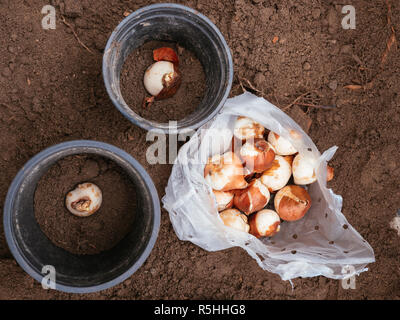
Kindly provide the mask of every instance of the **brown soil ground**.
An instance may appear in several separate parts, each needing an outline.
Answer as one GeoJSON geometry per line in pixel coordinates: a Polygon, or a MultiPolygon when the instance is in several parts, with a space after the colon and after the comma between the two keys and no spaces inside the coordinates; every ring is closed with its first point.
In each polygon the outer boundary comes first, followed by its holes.
{"type": "Polygon", "coordinates": [[[41,229],[54,244],[72,253],[79,254],[96,254],[112,248],[129,233],[133,226],[136,208],[136,197],[134,185],[116,164],[101,157],[95,157],[83,155],[76,155],[63,158],[50,168],[40,180],[36,189],[34,201],[35,205],[35,217],[41,229]],[[96,184],[102,192],[102,202],[99,210],[87,217],[78,217],[70,213],[65,204],[65,198],[68,192],[76,188],[78,184],[87,182],[96,184]]]}
{"type": "MultiPolygon", "coordinates": [[[[374,248],[377,262],[369,266],[370,270],[357,277],[355,290],[344,290],[339,281],[319,277],[293,280],[294,289],[276,275],[261,270],[253,259],[239,248],[209,253],[188,242],[178,241],[167,215],[163,210],[161,229],[156,245],[146,263],[129,279],[117,286],[99,293],[76,295],[44,290],[15,264],[0,231],[0,299],[170,299],[174,298],[251,299],[400,299],[400,237],[388,226],[400,207],[398,154],[400,118],[400,83],[398,73],[400,66],[397,43],[393,44],[382,64],[382,59],[392,32],[392,25],[400,38],[400,5],[398,1],[391,0],[391,18],[388,25],[388,9],[385,1],[346,0],[356,8],[356,30],[341,29],[341,1],[315,0],[302,1],[246,0],[194,0],[181,2],[204,13],[220,28],[232,50],[236,76],[232,95],[241,93],[239,82],[283,109],[303,93],[312,92],[298,100],[304,103],[337,106],[332,109],[292,106],[286,110],[299,122],[311,124],[308,132],[322,151],[335,144],[340,147],[332,162],[337,176],[330,186],[344,198],[343,212],[349,221],[374,248]],[[349,84],[364,86],[356,91],[344,87],[349,84]]],[[[133,154],[145,167],[153,178],[159,192],[162,196],[171,170],[169,165],[148,165],[145,159],[145,150],[152,142],[145,142],[146,132],[134,126],[119,113],[110,101],[104,88],[101,72],[102,52],[108,37],[127,11],[133,11],[151,1],[81,0],[82,6],[71,8],[71,0],[54,0],[67,15],[66,20],[91,53],[79,43],[69,27],[63,23],[58,9],[56,30],[42,30],[40,9],[49,1],[6,0],[0,2],[0,140],[0,205],[2,209],[8,187],[17,172],[28,159],[46,147],[63,141],[82,138],[99,140],[114,144],[133,154]]]]}

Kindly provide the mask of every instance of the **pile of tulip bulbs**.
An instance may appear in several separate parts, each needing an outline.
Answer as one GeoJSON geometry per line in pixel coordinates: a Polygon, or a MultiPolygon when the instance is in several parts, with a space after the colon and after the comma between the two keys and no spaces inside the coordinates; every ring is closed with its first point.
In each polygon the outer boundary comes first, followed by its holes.
{"type": "MultiPolygon", "coordinates": [[[[204,178],[212,189],[215,196],[220,217],[225,225],[244,232],[248,232],[258,238],[272,236],[279,232],[281,221],[295,221],[303,218],[311,206],[311,199],[305,187],[317,180],[315,169],[317,161],[313,158],[300,155],[288,140],[271,131],[267,131],[264,127],[252,119],[244,117],[238,117],[234,127],[232,149],[222,155],[218,154],[209,158],[204,169],[204,178]],[[240,148],[233,147],[238,144],[234,142],[240,142],[240,148]],[[275,198],[272,204],[271,197],[275,198]]],[[[333,168],[327,166],[327,181],[331,180],[333,176],[333,168]]]]}

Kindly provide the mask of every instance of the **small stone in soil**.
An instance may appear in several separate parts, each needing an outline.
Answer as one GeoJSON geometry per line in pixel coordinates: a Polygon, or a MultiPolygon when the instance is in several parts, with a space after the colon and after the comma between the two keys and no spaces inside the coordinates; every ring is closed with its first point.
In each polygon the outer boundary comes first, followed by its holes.
{"type": "Polygon", "coordinates": [[[312,10],[312,15],[314,19],[318,19],[319,18],[321,14],[321,10],[319,8],[315,8],[317,9],[312,10]]]}
{"type": "Polygon", "coordinates": [[[394,218],[393,219],[390,223],[390,227],[394,230],[397,231],[398,236],[400,236],[400,217],[398,216],[394,218]]]}
{"type": "Polygon", "coordinates": [[[330,81],[328,85],[331,90],[335,91],[337,88],[337,84],[338,86],[337,80],[333,80],[331,81],[330,81]]]}
{"type": "Polygon", "coordinates": [[[303,70],[307,71],[311,70],[311,66],[309,62],[304,62],[303,65],[303,70]]]}
{"type": "Polygon", "coordinates": [[[271,7],[266,7],[268,8],[261,9],[261,17],[264,19],[269,19],[274,13],[274,9],[271,7]]]}
{"type": "Polygon", "coordinates": [[[2,75],[7,78],[11,76],[12,73],[10,69],[11,68],[5,67],[2,72],[2,75]]]}
{"type": "Polygon", "coordinates": [[[14,47],[12,46],[8,46],[8,51],[11,53],[15,53],[16,51],[14,47]]]}

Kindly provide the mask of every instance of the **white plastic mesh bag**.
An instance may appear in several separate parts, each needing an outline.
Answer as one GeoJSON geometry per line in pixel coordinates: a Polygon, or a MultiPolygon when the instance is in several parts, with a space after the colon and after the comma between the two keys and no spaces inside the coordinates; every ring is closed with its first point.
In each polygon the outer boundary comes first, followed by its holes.
{"type": "Polygon", "coordinates": [[[228,100],[218,116],[198,130],[180,150],[167,185],[166,194],[162,199],[164,207],[168,212],[175,232],[180,240],[187,240],[209,251],[215,251],[237,246],[242,247],[254,258],[263,269],[280,275],[283,280],[289,280],[298,277],[311,277],[320,275],[336,279],[342,279],[367,270],[366,265],[375,261],[372,248],[347,221],[341,212],[342,204],[342,197],[333,193],[326,185],[326,164],[333,156],[338,147],[332,147],[321,155],[310,137],[285,113],[264,99],[248,93],[241,95],[228,100]],[[225,226],[219,217],[214,196],[203,176],[204,168],[207,158],[217,153],[222,153],[230,148],[234,122],[237,116],[245,116],[253,119],[290,141],[300,153],[312,155],[318,159],[317,181],[309,186],[308,191],[312,200],[312,206],[303,219],[293,222],[283,222],[279,233],[271,238],[258,239],[251,235],[225,226]],[[294,139],[288,132],[292,129],[300,133],[301,137],[294,139]],[[224,141],[224,150],[214,148],[224,141]]]}

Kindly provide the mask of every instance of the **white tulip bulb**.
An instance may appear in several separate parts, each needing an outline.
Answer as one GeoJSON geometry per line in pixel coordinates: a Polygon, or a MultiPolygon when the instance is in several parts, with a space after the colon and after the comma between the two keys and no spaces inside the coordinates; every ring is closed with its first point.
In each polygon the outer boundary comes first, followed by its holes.
{"type": "Polygon", "coordinates": [[[234,193],[231,191],[221,191],[213,190],[217,203],[217,205],[218,211],[222,211],[231,207],[233,203],[234,193]]]}
{"type": "Polygon", "coordinates": [[[212,189],[219,191],[226,191],[236,189],[242,189],[247,187],[247,183],[244,177],[245,172],[241,161],[233,152],[228,152],[222,155],[215,155],[209,158],[206,165],[204,169],[204,177],[206,181],[212,189]]]}
{"type": "Polygon", "coordinates": [[[65,203],[68,210],[73,214],[80,217],[84,217],[89,216],[96,212],[100,208],[102,201],[102,193],[99,187],[92,183],[87,182],[78,185],[75,189],[69,192],[66,197],[65,203]]]}
{"type": "Polygon", "coordinates": [[[317,162],[315,158],[309,157],[299,154],[295,156],[293,161],[292,168],[294,180],[294,183],[300,185],[305,185],[313,183],[317,180],[316,172],[316,168],[317,162]]]}
{"type": "Polygon", "coordinates": [[[264,209],[250,216],[249,222],[250,228],[250,233],[258,238],[263,237],[269,237],[274,235],[280,231],[280,217],[274,210],[264,209]]]}
{"type": "Polygon", "coordinates": [[[174,74],[174,63],[167,61],[158,61],[151,65],[146,71],[144,77],[144,85],[146,90],[153,96],[157,96],[161,92],[164,87],[163,79],[167,82],[171,80],[174,74]],[[170,77],[171,79],[167,78],[170,77]]]}
{"type": "Polygon", "coordinates": [[[246,117],[241,116],[240,115],[235,122],[234,129],[234,136],[241,140],[254,139],[264,138],[263,137],[263,136],[265,129],[262,125],[251,119],[246,117]]]}
{"type": "Polygon", "coordinates": [[[268,135],[268,141],[273,147],[276,153],[276,154],[285,156],[286,155],[292,155],[296,153],[297,151],[290,142],[286,139],[271,131],[270,131],[268,135]]]}
{"type": "Polygon", "coordinates": [[[241,213],[239,210],[235,209],[229,209],[225,210],[220,213],[220,217],[225,225],[234,229],[245,232],[249,232],[250,226],[249,227],[247,216],[241,213]]]}
{"type": "Polygon", "coordinates": [[[261,182],[269,188],[267,189],[271,192],[276,191],[284,187],[288,182],[290,178],[292,173],[291,164],[292,156],[288,156],[284,157],[279,155],[275,155],[275,158],[270,168],[263,172],[263,174],[260,178],[261,182]]]}

